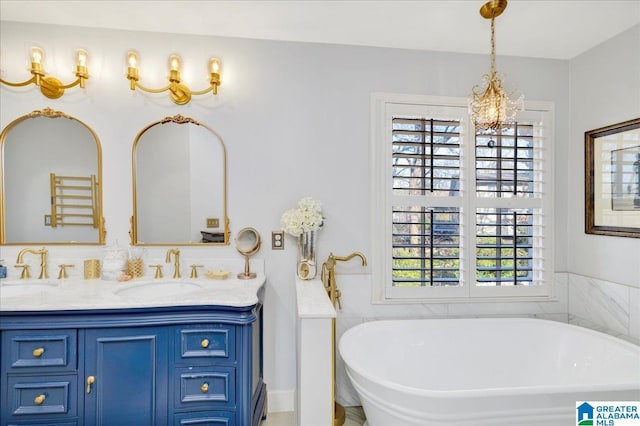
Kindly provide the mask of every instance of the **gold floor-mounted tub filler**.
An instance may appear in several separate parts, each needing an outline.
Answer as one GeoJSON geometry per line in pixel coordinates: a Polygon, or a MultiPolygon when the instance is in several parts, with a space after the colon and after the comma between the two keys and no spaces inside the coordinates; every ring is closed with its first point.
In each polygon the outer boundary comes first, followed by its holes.
{"type": "MultiPolygon", "coordinates": [[[[340,301],[341,291],[338,289],[335,277],[335,267],[337,261],[348,261],[356,257],[361,259],[363,268],[367,265],[366,257],[361,252],[355,252],[343,257],[335,256],[332,252],[322,266],[321,275],[321,280],[333,306],[341,310],[342,306],[340,301]]],[[[334,403],[334,411],[332,421],[332,426],[340,426],[344,424],[345,420],[345,408],[335,400],[336,377],[335,355],[336,351],[336,318],[334,317],[331,322],[331,347],[332,388],[332,393],[331,398],[334,403]]]]}

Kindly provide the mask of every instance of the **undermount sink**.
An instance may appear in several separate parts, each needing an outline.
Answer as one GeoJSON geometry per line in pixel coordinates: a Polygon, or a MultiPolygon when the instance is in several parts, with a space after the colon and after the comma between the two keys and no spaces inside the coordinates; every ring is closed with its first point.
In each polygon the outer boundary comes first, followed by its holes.
{"type": "Polygon", "coordinates": [[[191,282],[175,281],[166,281],[162,282],[151,282],[140,284],[135,284],[115,291],[115,294],[125,297],[139,298],[162,297],[182,295],[190,293],[201,289],[202,288],[199,284],[191,282]]]}
{"type": "Polygon", "coordinates": [[[59,285],[48,281],[38,282],[31,282],[13,281],[11,282],[0,282],[0,297],[4,298],[8,298],[29,296],[38,293],[44,293],[53,290],[59,285]]]}

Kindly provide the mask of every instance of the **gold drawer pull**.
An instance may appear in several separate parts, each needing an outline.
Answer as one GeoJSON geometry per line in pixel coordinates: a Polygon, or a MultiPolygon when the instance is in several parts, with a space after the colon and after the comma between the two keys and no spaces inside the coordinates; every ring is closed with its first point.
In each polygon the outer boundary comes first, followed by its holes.
{"type": "Polygon", "coordinates": [[[91,391],[91,386],[94,382],[95,384],[95,377],[93,376],[88,376],[86,380],[87,387],[86,388],[86,392],[88,395],[91,391]]]}
{"type": "Polygon", "coordinates": [[[209,387],[208,383],[203,383],[201,387],[201,389],[200,387],[202,393],[207,393],[209,389],[209,387]]]}
{"type": "Polygon", "coordinates": [[[36,405],[40,405],[44,402],[46,398],[45,394],[42,394],[38,396],[34,399],[34,401],[36,405]]]}
{"type": "Polygon", "coordinates": [[[32,353],[35,358],[39,358],[45,351],[45,349],[43,348],[35,348],[32,353]]]}
{"type": "Polygon", "coordinates": [[[202,348],[206,348],[208,347],[210,343],[208,339],[207,340],[206,338],[201,341],[201,346],[202,348]]]}

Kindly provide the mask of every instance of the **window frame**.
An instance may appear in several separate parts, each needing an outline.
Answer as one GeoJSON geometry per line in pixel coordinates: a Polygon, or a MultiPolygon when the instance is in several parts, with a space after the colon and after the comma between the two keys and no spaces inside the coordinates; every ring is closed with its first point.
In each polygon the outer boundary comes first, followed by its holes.
{"type": "Polygon", "coordinates": [[[541,150],[543,157],[544,190],[542,196],[530,199],[508,198],[484,198],[475,196],[475,131],[468,112],[467,98],[381,93],[372,93],[371,100],[370,168],[371,231],[372,275],[372,303],[431,303],[497,301],[543,301],[556,300],[553,291],[553,186],[554,103],[541,101],[526,101],[524,111],[519,112],[517,118],[523,121],[543,120],[544,140],[541,150]],[[460,229],[461,236],[460,249],[460,286],[393,287],[391,283],[392,255],[392,206],[399,202],[408,202],[417,206],[458,207],[462,209],[460,229]],[[460,144],[460,170],[461,194],[455,197],[431,196],[395,196],[392,187],[392,158],[391,137],[393,116],[415,115],[417,109],[426,118],[446,118],[459,117],[461,121],[460,144]],[[475,250],[476,228],[476,209],[484,207],[497,208],[521,208],[529,206],[540,211],[543,242],[542,271],[541,284],[529,286],[476,286],[476,254],[475,250]]]}

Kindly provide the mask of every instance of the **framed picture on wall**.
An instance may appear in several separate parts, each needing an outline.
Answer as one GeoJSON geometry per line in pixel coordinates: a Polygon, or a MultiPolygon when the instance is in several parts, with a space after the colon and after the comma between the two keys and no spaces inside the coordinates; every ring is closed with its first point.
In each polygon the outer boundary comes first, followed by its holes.
{"type": "Polygon", "coordinates": [[[585,132],[585,233],[594,234],[640,238],[640,118],[630,120],[585,132]]]}

